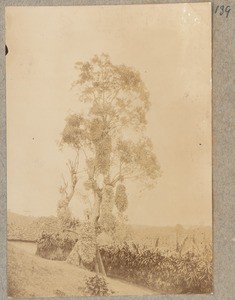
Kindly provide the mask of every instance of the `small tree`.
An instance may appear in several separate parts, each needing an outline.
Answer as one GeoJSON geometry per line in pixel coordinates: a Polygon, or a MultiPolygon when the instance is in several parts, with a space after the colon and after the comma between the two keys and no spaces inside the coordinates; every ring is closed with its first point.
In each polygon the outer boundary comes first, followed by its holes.
{"type": "MultiPolygon", "coordinates": [[[[120,214],[124,213],[128,205],[128,199],[126,189],[126,181],[130,179],[141,180],[148,185],[153,185],[160,174],[160,168],[153,150],[151,140],[145,136],[146,120],[146,114],[150,105],[148,92],[138,72],[124,65],[116,65],[112,64],[108,55],[95,56],[88,62],[79,62],[75,64],[79,75],[73,85],[78,91],[79,101],[85,104],[87,110],[83,113],[69,115],[66,119],[66,124],[62,134],[61,145],[66,144],[73,148],[86,163],[84,186],[88,191],[92,191],[94,200],[89,224],[94,227],[97,236],[100,231],[111,232],[115,226],[115,219],[113,213],[114,205],[120,214]]],[[[101,271],[102,266],[97,268],[101,271]]]]}
{"type": "Polygon", "coordinates": [[[60,188],[61,199],[58,201],[57,210],[57,216],[59,220],[62,227],[65,228],[69,228],[73,225],[75,220],[73,220],[71,212],[69,206],[69,204],[75,192],[75,190],[78,180],[77,174],[78,168],[78,156],[76,156],[76,158],[73,163],[70,159],[67,164],[67,165],[70,175],[70,187],[68,183],[65,180],[63,176],[64,186],[63,184],[60,188]]]}

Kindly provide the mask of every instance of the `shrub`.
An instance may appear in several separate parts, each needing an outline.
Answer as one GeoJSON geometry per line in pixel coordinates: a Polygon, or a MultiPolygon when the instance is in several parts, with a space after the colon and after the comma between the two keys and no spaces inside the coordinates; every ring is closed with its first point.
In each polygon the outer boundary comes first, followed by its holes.
{"type": "Polygon", "coordinates": [[[71,233],[66,232],[48,233],[43,232],[41,236],[37,241],[37,248],[36,255],[40,255],[39,256],[47,259],[56,260],[66,260],[69,254],[77,241],[77,238],[71,233]]]}
{"type": "Polygon", "coordinates": [[[100,251],[107,275],[127,280],[127,281],[147,287],[154,290],[166,293],[210,293],[212,290],[212,253],[208,250],[205,252],[197,253],[189,252],[182,255],[173,252],[167,256],[155,249],[147,249],[133,244],[132,246],[125,243],[122,245],[102,246],[100,251]]]}
{"type": "Polygon", "coordinates": [[[95,296],[107,296],[114,292],[108,288],[108,286],[106,280],[105,281],[104,277],[97,275],[94,276],[88,277],[85,282],[85,291],[84,291],[86,295],[95,296]]]}

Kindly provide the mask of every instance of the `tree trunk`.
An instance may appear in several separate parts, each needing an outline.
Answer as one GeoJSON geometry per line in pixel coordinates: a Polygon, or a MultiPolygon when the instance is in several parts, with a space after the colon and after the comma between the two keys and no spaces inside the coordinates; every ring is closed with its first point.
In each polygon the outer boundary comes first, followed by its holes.
{"type": "Polygon", "coordinates": [[[106,272],[103,264],[102,258],[100,254],[100,252],[98,247],[97,245],[96,257],[96,261],[97,265],[98,273],[100,273],[104,276],[106,276],[106,272]]]}
{"type": "MultiPolygon", "coordinates": [[[[101,197],[95,189],[94,191],[94,202],[92,214],[92,222],[97,230],[98,220],[100,216],[100,211],[101,197]]],[[[95,262],[95,270],[96,272],[101,274],[104,276],[106,276],[106,274],[102,259],[102,257],[101,257],[98,244],[97,245],[96,255],[95,262]]]]}
{"type": "Polygon", "coordinates": [[[96,190],[94,190],[94,202],[92,212],[92,221],[94,224],[96,228],[97,226],[98,221],[100,214],[100,207],[101,201],[100,196],[96,190]]]}
{"type": "MultiPolygon", "coordinates": [[[[94,225],[97,231],[98,220],[100,215],[100,213],[101,195],[99,194],[97,190],[93,190],[94,192],[94,202],[91,221],[94,225]]],[[[66,261],[70,263],[78,266],[82,266],[82,260],[79,254],[79,240],[75,245],[66,261]]],[[[102,276],[106,276],[106,274],[103,262],[100,253],[98,243],[96,247],[96,252],[94,261],[95,265],[95,272],[104,275],[102,276]]]]}

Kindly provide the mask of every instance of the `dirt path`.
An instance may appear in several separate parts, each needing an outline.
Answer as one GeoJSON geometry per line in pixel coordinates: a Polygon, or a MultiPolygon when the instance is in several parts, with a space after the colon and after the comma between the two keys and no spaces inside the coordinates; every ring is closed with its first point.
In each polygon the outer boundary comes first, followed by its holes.
{"type": "MultiPolygon", "coordinates": [[[[66,262],[46,260],[24,250],[19,246],[8,243],[8,267],[9,289],[9,296],[18,297],[35,297],[72,296],[84,296],[84,282],[85,278],[94,275],[94,273],[88,271],[68,264],[66,262]]],[[[107,278],[108,286],[110,289],[114,291],[113,295],[150,295],[155,293],[153,291],[115,279],[107,278]]]]}

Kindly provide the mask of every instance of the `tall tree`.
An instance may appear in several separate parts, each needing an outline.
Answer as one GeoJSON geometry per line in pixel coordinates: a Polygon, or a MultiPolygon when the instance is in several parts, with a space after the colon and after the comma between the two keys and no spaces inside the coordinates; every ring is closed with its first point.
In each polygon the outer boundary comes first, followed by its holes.
{"type": "Polygon", "coordinates": [[[72,84],[78,90],[78,99],[86,108],[83,113],[69,115],[66,119],[66,124],[62,134],[62,145],[66,144],[72,147],[86,163],[84,185],[87,190],[92,191],[94,199],[91,214],[90,224],[94,226],[96,234],[101,231],[111,232],[116,222],[112,213],[115,205],[121,215],[126,209],[128,204],[125,182],[130,179],[141,180],[148,185],[153,185],[160,174],[160,168],[153,150],[153,146],[150,139],[145,136],[146,120],[146,114],[150,106],[149,94],[138,72],[131,68],[124,65],[113,65],[108,55],[94,56],[90,61],[75,63],[78,74],[77,80],[72,84]]]}

